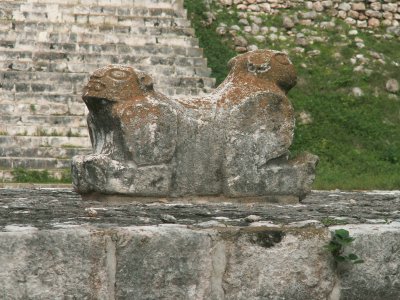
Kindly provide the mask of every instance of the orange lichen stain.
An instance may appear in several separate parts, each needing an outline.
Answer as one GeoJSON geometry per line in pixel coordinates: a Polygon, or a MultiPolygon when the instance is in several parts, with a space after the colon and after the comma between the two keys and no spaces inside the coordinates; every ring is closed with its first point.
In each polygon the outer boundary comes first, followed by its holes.
{"type": "Polygon", "coordinates": [[[296,84],[296,73],[293,66],[285,54],[280,52],[261,50],[256,50],[233,58],[229,63],[231,70],[225,81],[215,90],[214,94],[219,94],[217,101],[217,107],[222,108],[227,108],[238,105],[250,96],[256,93],[265,91],[286,97],[287,92],[296,84]]]}
{"type": "Polygon", "coordinates": [[[259,105],[260,110],[268,109],[274,112],[274,106],[279,107],[288,118],[293,117],[293,109],[285,94],[296,84],[296,72],[287,55],[281,52],[266,50],[256,50],[235,57],[229,62],[230,72],[224,82],[210,94],[206,96],[193,98],[172,100],[160,93],[154,91],[151,77],[130,67],[119,65],[110,65],[95,71],[91,77],[89,82],[85,88],[83,97],[105,99],[116,103],[112,107],[112,115],[125,123],[129,122],[132,118],[138,118],[144,120],[149,116],[159,116],[162,112],[159,106],[167,102],[173,107],[180,109],[206,110],[217,109],[228,109],[239,105],[248,99],[262,93],[266,93],[266,99],[261,98],[259,105]],[[268,94],[280,96],[280,103],[275,103],[276,97],[269,97],[268,94]]]}
{"type": "Polygon", "coordinates": [[[176,101],[184,107],[186,108],[195,109],[211,109],[212,107],[212,102],[205,98],[191,98],[190,100],[182,99],[176,99],[176,101]]]}

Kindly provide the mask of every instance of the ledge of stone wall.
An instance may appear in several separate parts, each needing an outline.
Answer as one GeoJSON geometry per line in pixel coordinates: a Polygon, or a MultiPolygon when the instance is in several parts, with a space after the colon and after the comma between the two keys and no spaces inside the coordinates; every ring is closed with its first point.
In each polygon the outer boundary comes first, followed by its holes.
{"type": "Polygon", "coordinates": [[[373,191],[369,192],[312,192],[301,204],[290,205],[250,203],[192,203],[184,202],[164,203],[164,199],[151,203],[117,201],[106,203],[94,199],[83,201],[80,196],[69,189],[0,189],[0,294],[5,299],[303,299],[386,299],[400,299],[400,210],[400,192],[373,191]],[[342,264],[336,267],[330,254],[322,248],[330,241],[329,230],[346,228],[356,239],[348,250],[357,254],[366,261],[361,265],[342,264]]]}
{"type": "Polygon", "coordinates": [[[308,10],[308,13],[302,13],[300,23],[304,25],[311,25],[318,14],[323,13],[345,20],[348,24],[355,25],[360,28],[386,26],[399,26],[400,18],[400,7],[397,0],[383,0],[385,1],[373,0],[364,1],[362,0],[349,0],[345,1],[339,0],[327,0],[323,1],[317,0],[308,0],[310,1],[301,0],[217,0],[222,4],[228,6],[235,5],[238,10],[257,13],[259,12],[271,14],[278,13],[280,9],[295,7],[308,10]]]}

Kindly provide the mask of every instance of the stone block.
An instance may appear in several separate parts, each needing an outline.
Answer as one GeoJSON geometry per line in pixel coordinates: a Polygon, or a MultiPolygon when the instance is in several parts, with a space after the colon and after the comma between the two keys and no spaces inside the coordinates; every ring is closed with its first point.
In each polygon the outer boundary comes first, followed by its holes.
{"type": "Polygon", "coordinates": [[[354,10],[350,10],[348,13],[348,17],[355,19],[358,19],[360,14],[360,13],[354,10]]]}
{"type": "Polygon", "coordinates": [[[376,18],[370,18],[368,21],[368,26],[371,27],[379,27],[380,25],[380,20],[376,18]]]}
{"type": "Polygon", "coordinates": [[[379,2],[374,2],[370,4],[370,6],[373,10],[378,11],[380,11],[382,7],[382,4],[379,2]]]}
{"type": "Polygon", "coordinates": [[[388,3],[386,4],[382,4],[382,10],[386,12],[396,12],[397,10],[397,3],[388,3]]]}
{"type": "Polygon", "coordinates": [[[214,245],[213,239],[217,237],[211,232],[196,230],[191,230],[177,226],[163,226],[161,227],[132,227],[120,230],[116,236],[116,251],[118,255],[116,262],[116,267],[119,271],[116,275],[116,289],[115,294],[117,298],[124,299],[219,299],[224,294],[221,286],[223,273],[221,268],[224,261],[221,252],[221,246],[214,245]],[[160,248],[164,249],[161,256],[160,248]]]}
{"type": "Polygon", "coordinates": [[[352,3],[352,10],[359,11],[365,11],[366,8],[365,3],[361,2],[354,2],[356,3],[352,3]]]}
{"type": "Polygon", "coordinates": [[[223,287],[225,299],[328,299],[332,286],[334,274],[326,263],[328,259],[328,253],[323,251],[323,247],[329,237],[324,230],[304,230],[310,234],[299,234],[278,230],[270,229],[258,230],[255,226],[254,231],[246,230],[236,237],[236,241],[232,246],[225,244],[226,260],[223,287]],[[309,258],[315,263],[309,265],[309,258]],[[278,287],[285,281],[285,286],[278,287]],[[264,269],[265,265],[269,268],[264,269]]]}
{"type": "Polygon", "coordinates": [[[109,265],[113,263],[112,258],[107,252],[111,239],[102,233],[82,228],[69,230],[64,229],[49,231],[36,229],[32,227],[19,227],[10,225],[5,227],[6,231],[0,232],[0,272],[1,294],[4,299],[84,299],[88,298],[109,299],[112,288],[107,270],[109,265]]]}
{"type": "Polygon", "coordinates": [[[345,2],[341,2],[338,8],[339,10],[346,11],[346,12],[350,10],[351,9],[351,5],[349,3],[345,2]]]}
{"type": "Polygon", "coordinates": [[[391,12],[385,11],[382,15],[384,19],[389,20],[393,20],[393,14],[391,12]]]}
{"type": "Polygon", "coordinates": [[[176,225],[157,227],[131,227],[119,230],[116,235],[117,270],[121,270],[115,277],[116,286],[115,295],[122,298],[137,299],[157,299],[164,296],[168,299],[274,299],[282,298],[293,299],[322,299],[327,298],[333,286],[333,273],[326,261],[329,257],[322,247],[329,237],[325,230],[305,229],[304,232],[309,232],[309,236],[289,231],[255,227],[241,231],[233,229],[222,230],[195,230],[176,225]],[[311,265],[307,263],[311,258],[315,263],[311,265]],[[161,257],[160,249],[164,249],[161,257]]]}
{"type": "Polygon", "coordinates": [[[340,229],[345,229],[349,231],[351,236],[355,237],[355,241],[346,249],[347,253],[354,253],[364,260],[364,263],[353,265],[347,265],[339,266],[339,280],[336,285],[334,290],[340,291],[340,299],[373,299],[380,300],[393,299],[398,299],[400,288],[400,279],[398,275],[400,271],[400,264],[398,260],[400,248],[400,222],[394,222],[386,225],[376,225],[368,224],[337,226],[331,228],[331,230],[340,229]]]}
{"type": "Polygon", "coordinates": [[[104,23],[105,18],[106,17],[102,16],[89,15],[89,23],[95,25],[105,24],[104,23]]]}
{"type": "Polygon", "coordinates": [[[365,12],[366,16],[373,18],[380,19],[382,17],[382,13],[378,11],[372,10],[368,10],[365,12]]]}

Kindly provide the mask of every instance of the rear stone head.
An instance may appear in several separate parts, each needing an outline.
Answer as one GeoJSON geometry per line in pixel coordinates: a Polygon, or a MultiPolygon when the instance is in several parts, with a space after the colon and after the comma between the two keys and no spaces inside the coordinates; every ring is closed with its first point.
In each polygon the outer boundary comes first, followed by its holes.
{"type": "Polygon", "coordinates": [[[90,76],[89,81],[84,88],[82,97],[85,103],[89,106],[95,101],[102,100],[106,100],[112,102],[123,102],[133,100],[138,97],[143,96],[147,93],[153,91],[153,83],[151,78],[147,75],[130,67],[121,65],[110,65],[105,67],[98,69],[90,76]]]}
{"type": "Polygon", "coordinates": [[[297,77],[295,69],[293,65],[286,54],[282,52],[270,50],[256,50],[234,57],[229,63],[229,67],[231,68],[231,72],[236,76],[245,76],[244,81],[252,80],[248,77],[254,77],[253,80],[260,80],[265,81],[266,84],[275,84],[286,93],[293,87],[295,86],[297,77]]]}

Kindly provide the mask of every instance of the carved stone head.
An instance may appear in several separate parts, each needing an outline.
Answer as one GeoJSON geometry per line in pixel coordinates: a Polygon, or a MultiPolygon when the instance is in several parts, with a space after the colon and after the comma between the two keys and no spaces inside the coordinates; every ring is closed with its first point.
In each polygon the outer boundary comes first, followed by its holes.
{"type": "Polygon", "coordinates": [[[153,91],[153,83],[151,77],[130,67],[119,65],[110,65],[105,67],[104,67],[97,70],[91,75],[88,83],[84,88],[82,97],[86,104],[88,104],[93,101],[100,100],[106,100],[112,102],[124,102],[132,100],[140,96],[143,96],[147,93],[153,91]]]}
{"type": "Polygon", "coordinates": [[[285,53],[271,50],[255,50],[235,57],[230,60],[228,64],[231,69],[231,72],[236,76],[245,76],[247,81],[260,79],[265,81],[268,84],[275,84],[286,93],[296,84],[296,72],[293,65],[285,53]],[[254,77],[252,79],[248,77],[254,77]]]}

